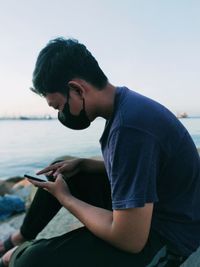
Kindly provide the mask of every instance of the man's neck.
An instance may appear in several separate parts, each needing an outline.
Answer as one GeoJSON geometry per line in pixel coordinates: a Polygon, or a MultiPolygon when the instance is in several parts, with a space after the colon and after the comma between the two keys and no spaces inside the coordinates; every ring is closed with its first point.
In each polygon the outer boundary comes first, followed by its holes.
{"type": "Polygon", "coordinates": [[[98,102],[98,112],[97,116],[103,117],[104,119],[108,120],[112,115],[114,108],[114,103],[116,91],[116,87],[108,83],[106,87],[102,90],[98,92],[100,92],[98,102]]]}

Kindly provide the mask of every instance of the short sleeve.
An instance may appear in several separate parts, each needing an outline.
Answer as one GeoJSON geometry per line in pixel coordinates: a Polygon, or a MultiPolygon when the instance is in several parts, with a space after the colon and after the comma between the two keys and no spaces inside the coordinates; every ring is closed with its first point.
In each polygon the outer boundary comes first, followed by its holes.
{"type": "Polygon", "coordinates": [[[112,203],[114,209],[122,209],[138,207],[143,207],[147,203],[157,202],[158,198],[156,190],[156,179],[159,172],[159,154],[160,152],[159,145],[155,138],[149,134],[139,130],[130,127],[123,127],[115,131],[112,135],[109,142],[110,152],[109,164],[110,166],[109,177],[111,185],[112,203]]]}

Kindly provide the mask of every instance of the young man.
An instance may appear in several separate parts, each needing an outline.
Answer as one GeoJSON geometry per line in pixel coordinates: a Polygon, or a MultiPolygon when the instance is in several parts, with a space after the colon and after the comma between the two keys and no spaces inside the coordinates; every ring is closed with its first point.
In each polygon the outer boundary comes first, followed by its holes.
{"type": "Polygon", "coordinates": [[[51,41],[39,54],[33,75],[34,92],[45,97],[48,105],[58,110],[58,119],[64,126],[77,130],[87,128],[96,117],[103,117],[106,121],[105,128],[100,140],[104,162],[90,159],[78,159],[56,163],[44,169],[40,173],[50,174],[51,178],[49,182],[31,182],[40,188],[19,232],[11,236],[11,243],[18,244],[25,240],[33,239],[44,227],[55,214],[62,205],[83,223],[84,227],[60,237],[47,240],[36,241],[17,258],[14,266],[19,267],[50,266],[55,267],[82,266],[179,266],[199,246],[200,236],[200,215],[199,211],[200,191],[200,162],[196,147],[187,131],[171,112],[156,102],[124,87],[116,87],[110,84],[107,78],[100,68],[97,62],[85,46],[74,40],[56,39],[51,41]]]}

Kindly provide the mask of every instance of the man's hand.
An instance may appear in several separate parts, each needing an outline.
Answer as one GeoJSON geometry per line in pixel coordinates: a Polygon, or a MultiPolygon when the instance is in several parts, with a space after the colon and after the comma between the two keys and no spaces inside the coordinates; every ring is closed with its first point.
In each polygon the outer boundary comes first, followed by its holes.
{"type": "Polygon", "coordinates": [[[52,175],[55,177],[57,177],[58,174],[63,174],[67,177],[69,177],[73,176],[79,172],[80,170],[80,163],[84,160],[80,158],[77,159],[67,160],[53,164],[43,169],[37,173],[37,175],[44,174],[45,174],[48,176],[52,175]]]}
{"type": "Polygon", "coordinates": [[[62,204],[64,198],[66,200],[69,196],[69,198],[72,196],[68,187],[68,186],[64,180],[61,174],[58,174],[58,175],[54,182],[49,182],[51,181],[45,182],[40,182],[30,179],[28,179],[32,184],[38,187],[42,188],[46,190],[50,193],[55,197],[56,197],[61,204],[62,204]]]}
{"type": "Polygon", "coordinates": [[[81,158],[77,158],[75,159],[67,160],[53,164],[43,169],[37,173],[38,175],[43,174],[47,174],[45,175],[49,176],[53,175],[55,177],[59,174],[63,174],[64,176],[69,177],[73,176],[82,171],[86,173],[100,173],[105,174],[106,172],[104,163],[102,160],[90,159],[81,158]]]}

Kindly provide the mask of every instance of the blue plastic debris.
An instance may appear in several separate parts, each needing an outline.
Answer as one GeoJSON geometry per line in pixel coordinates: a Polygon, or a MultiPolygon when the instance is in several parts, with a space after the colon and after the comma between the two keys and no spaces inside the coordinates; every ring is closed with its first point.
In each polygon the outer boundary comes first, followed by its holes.
{"type": "Polygon", "coordinates": [[[25,202],[19,197],[15,195],[9,195],[7,194],[3,196],[0,196],[0,220],[3,220],[11,216],[11,215],[25,211],[25,202]]]}

